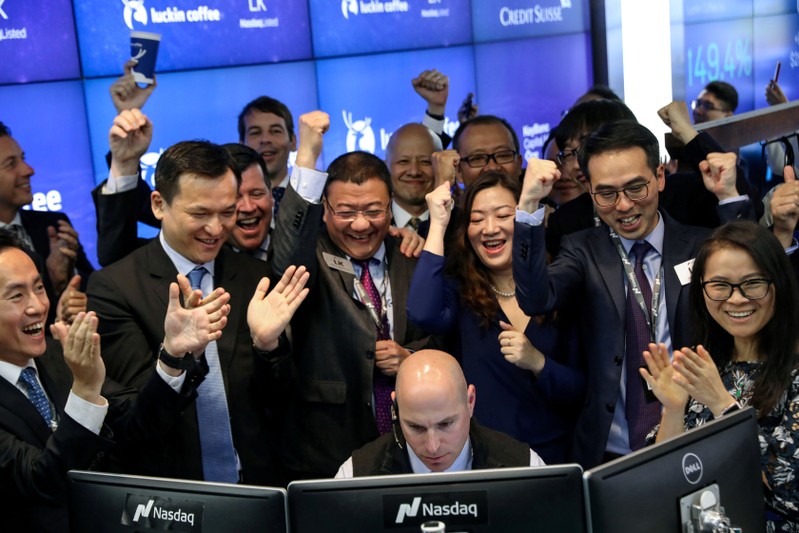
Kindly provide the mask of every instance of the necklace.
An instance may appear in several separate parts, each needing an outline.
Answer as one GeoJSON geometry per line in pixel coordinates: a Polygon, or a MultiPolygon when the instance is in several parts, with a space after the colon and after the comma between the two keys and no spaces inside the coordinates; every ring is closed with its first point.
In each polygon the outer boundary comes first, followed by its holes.
{"type": "Polygon", "coordinates": [[[489,284],[489,285],[491,289],[496,295],[508,298],[514,297],[516,293],[515,288],[511,291],[506,292],[498,289],[492,284],[489,284]]]}

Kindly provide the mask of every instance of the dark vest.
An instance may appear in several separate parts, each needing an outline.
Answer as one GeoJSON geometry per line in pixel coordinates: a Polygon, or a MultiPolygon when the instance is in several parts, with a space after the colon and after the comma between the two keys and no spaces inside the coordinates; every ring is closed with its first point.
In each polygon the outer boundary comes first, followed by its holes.
{"type": "MultiPolygon", "coordinates": [[[[471,418],[469,434],[472,448],[472,470],[495,468],[530,466],[530,447],[503,433],[479,426],[475,420],[471,418]]],[[[352,457],[354,477],[413,473],[404,438],[399,430],[397,436],[403,447],[399,447],[392,431],[384,435],[353,452],[352,457]]]]}

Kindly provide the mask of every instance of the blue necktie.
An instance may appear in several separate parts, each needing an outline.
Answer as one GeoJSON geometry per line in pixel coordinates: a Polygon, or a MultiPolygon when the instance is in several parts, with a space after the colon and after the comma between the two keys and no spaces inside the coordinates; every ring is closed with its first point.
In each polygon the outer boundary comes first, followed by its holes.
{"type": "MultiPolygon", "coordinates": [[[[205,481],[237,483],[239,479],[236,456],[232,440],[229,414],[216,341],[207,344],[205,355],[209,368],[209,373],[198,388],[198,396],[196,402],[204,477],[205,481]]],[[[208,271],[203,267],[197,267],[188,274],[192,289],[202,290],[201,283],[203,278],[208,271]]]]}
{"type": "Polygon", "coordinates": [[[25,384],[28,392],[28,397],[49,427],[52,427],[53,417],[51,407],[43,389],[39,384],[36,378],[36,369],[32,367],[27,367],[21,372],[19,381],[25,384]]]}
{"type": "Polygon", "coordinates": [[[284,195],[285,191],[285,187],[274,187],[272,190],[272,194],[274,202],[273,213],[276,218],[278,211],[280,203],[284,195]]]}

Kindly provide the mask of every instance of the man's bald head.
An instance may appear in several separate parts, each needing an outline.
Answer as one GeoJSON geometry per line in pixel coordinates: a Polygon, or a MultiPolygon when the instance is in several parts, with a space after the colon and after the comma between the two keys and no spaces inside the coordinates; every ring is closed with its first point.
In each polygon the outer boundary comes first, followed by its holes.
{"type": "Polygon", "coordinates": [[[439,137],[422,124],[410,123],[401,127],[393,133],[386,148],[386,163],[390,171],[393,190],[393,197],[397,204],[412,215],[417,216],[421,215],[427,208],[425,197],[434,187],[434,181],[432,159],[432,153],[442,149],[439,137]]]}
{"type": "Polygon", "coordinates": [[[429,387],[442,391],[450,391],[456,394],[466,403],[467,397],[467,384],[461,368],[456,359],[445,352],[437,350],[421,350],[410,355],[400,366],[397,376],[395,389],[397,398],[401,397],[401,391],[405,390],[408,394],[412,394],[414,389],[420,387],[429,387]]]}

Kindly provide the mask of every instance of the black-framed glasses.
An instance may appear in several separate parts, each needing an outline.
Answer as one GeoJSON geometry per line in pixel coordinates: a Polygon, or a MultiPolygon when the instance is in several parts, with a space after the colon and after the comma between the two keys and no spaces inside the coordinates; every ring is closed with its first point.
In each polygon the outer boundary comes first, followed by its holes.
{"type": "Polygon", "coordinates": [[[477,154],[462,158],[460,162],[466,162],[469,167],[474,168],[480,168],[484,167],[492,160],[499,165],[511,163],[515,158],[517,154],[516,150],[511,150],[502,150],[489,154],[477,154]]]}
{"type": "Polygon", "coordinates": [[[691,101],[691,106],[692,110],[701,109],[705,111],[726,111],[718,107],[710,101],[701,99],[691,101]]]}
{"type": "Polygon", "coordinates": [[[562,150],[557,153],[556,156],[557,163],[562,166],[571,160],[577,157],[578,149],[573,149],[571,150],[562,150]]]}
{"type": "Polygon", "coordinates": [[[743,297],[750,300],[756,300],[764,298],[768,293],[773,280],[763,279],[751,279],[740,283],[732,283],[721,281],[713,280],[702,282],[703,289],[708,298],[714,301],[727,301],[732,295],[734,290],[737,288],[743,297]]]}
{"type": "Polygon", "coordinates": [[[632,185],[619,190],[603,190],[600,192],[591,192],[597,206],[602,207],[611,207],[617,205],[621,192],[631,201],[638,202],[648,197],[648,184],[651,179],[646,182],[632,185]]]}
{"type": "Polygon", "coordinates": [[[337,219],[343,222],[351,222],[357,219],[359,214],[369,221],[379,221],[384,219],[388,212],[389,207],[387,206],[383,209],[370,209],[360,210],[348,209],[336,211],[332,207],[326,197],[324,200],[331,214],[337,219]]]}

